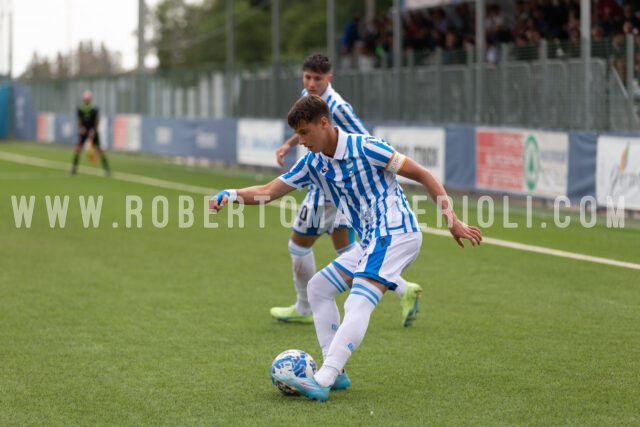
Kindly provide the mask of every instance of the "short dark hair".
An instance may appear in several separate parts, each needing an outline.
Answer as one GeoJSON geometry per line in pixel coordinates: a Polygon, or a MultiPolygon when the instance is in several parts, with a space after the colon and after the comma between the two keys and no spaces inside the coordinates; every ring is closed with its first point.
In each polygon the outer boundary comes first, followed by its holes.
{"type": "Polygon", "coordinates": [[[328,57],[322,54],[315,54],[309,56],[304,60],[302,68],[303,71],[310,71],[322,74],[327,74],[331,72],[331,63],[328,57]]]}
{"type": "Polygon", "coordinates": [[[326,117],[331,123],[331,116],[328,105],[324,99],[317,95],[308,95],[303,97],[302,97],[293,105],[288,114],[287,119],[289,126],[295,130],[304,122],[307,123],[317,123],[322,117],[326,117]]]}

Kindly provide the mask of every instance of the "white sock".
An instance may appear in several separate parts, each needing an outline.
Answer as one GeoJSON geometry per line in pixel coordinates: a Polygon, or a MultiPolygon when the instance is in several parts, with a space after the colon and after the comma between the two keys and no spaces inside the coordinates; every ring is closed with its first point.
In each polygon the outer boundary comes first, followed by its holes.
{"type": "Polygon", "coordinates": [[[290,240],[288,246],[291,257],[294,282],[297,297],[296,308],[300,314],[307,315],[311,313],[311,307],[309,303],[307,290],[308,282],[315,273],[315,261],[313,252],[311,247],[304,247],[297,244],[290,240]]]}
{"type": "Polygon", "coordinates": [[[313,376],[316,381],[320,386],[325,387],[332,386],[335,382],[336,379],[340,372],[334,368],[324,365],[323,365],[313,376]]]}
{"type": "Polygon", "coordinates": [[[322,351],[323,357],[327,354],[332,341],[340,324],[340,314],[334,298],[340,294],[349,290],[348,284],[340,274],[334,265],[331,264],[315,274],[309,283],[308,288],[309,299],[314,317],[314,322],[317,338],[322,351]]]}
{"type": "Polygon", "coordinates": [[[396,282],[397,288],[393,291],[401,298],[402,298],[407,288],[407,284],[406,280],[401,277],[400,276],[396,282]]]}
{"type": "Polygon", "coordinates": [[[323,369],[328,368],[332,368],[338,373],[342,371],[346,363],[353,352],[361,343],[367,330],[371,314],[384,293],[366,280],[360,277],[356,277],[353,282],[353,286],[349,296],[345,302],[345,315],[342,323],[334,337],[321,369],[318,374],[321,379],[324,379],[327,374],[323,369]]]}

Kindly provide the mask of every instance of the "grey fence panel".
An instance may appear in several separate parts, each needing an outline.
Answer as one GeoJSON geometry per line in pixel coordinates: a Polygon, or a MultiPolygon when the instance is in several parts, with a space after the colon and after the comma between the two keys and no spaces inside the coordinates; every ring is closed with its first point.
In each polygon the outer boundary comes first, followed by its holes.
{"type": "MultiPolygon", "coordinates": [[[[438,75],[438,70],[435,67],[431,68],[415,68],[413,72],[411,82],[413,87],[404,89],[407,98],[411,100],[410,105],[411,111],[410,120],[420,122],[435,122],[439,115],[439,111],[447,96],[441,94],[442,87],[437,85],[438,75]]],[[[381,116],[377,120],[382,120],[385,118],[381,116]]],[[[449,93],[448,89],[442,92],[449,93]]]]}
{"type": "MultiPolygon", "coordinates": [[[[468,92],[466,80],[467,76],[470,72],[468,68],[457,66],[447,67],[447,73],[443,72],[441,79],[442,84],[440,92],[440,108],[441,116],[439,121],[453,123],[466,123],[471,121],[471,117],[467,115],[467,107],[472,100],[467,95],[468,92]]],[[[412,92],[411,95],[416,101],[420,100],[416,92],[412,92]]],[[[416,108],[417,101],[412,108],[416,108]]]]}
{"type": "MultiPolygon", "coordinates": [[[[516,61],[505,55],[507,59],[499,65],[482,64],[482,81],[478,81],[477,64],[443,65],[439,62],[397,69],[383,68],[366,71],[336,70],[333,84],[363,120],[405,121],[448,124],[473,124],[529,127],[563,130],[639,130],[640,122],[627,93],[627,89],[604,59],[592,58],[589,75],[585,77],[584,64],[580,59],[543,59],[532,61],[516,61]],[[475,111],[478,84],[483,88],[479,112],[475,111]],[[588,81],[589,104],[584,96],[588,81]]],[[[95,101],[105,115],[135,113],[160,117],[211,118],[240,117],[284,118],[302,90],[301,71],[295,67],[272,70],[234,72],[228,77],[219,70],[195,69],[163,74],[131,74],[98,78],[33,82],[29,84],[37,110],[58,113],[72,113],[85,89],[93,90],[95,101]]]]}
{"type": "Polygon", "coordinates": [[[639,129],[640,125],[637,108],[630,111],[628,106],[634,102],[628,98],[634,95],[628,93],[625,88],[617,73],[611,73],[609,80],[609,98],[610,102],[608,115],[611,120],[612,128],[619,129],[639,129]]]}

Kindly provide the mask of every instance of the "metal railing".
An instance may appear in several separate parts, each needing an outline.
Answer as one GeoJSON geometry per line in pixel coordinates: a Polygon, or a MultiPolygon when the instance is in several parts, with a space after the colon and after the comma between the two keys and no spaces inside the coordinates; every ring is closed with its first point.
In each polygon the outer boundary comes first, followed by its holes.
{"type": "MultiPolygon", "coordinates": [[[[500,62],[493,64],[474,62],[472,49],[459,53],[465,62],[447,66],[441,49],[419,59],[409,56],[401,68],[380,67],[366,70],[334,70],[334,86],[352,105],[363,120],[375,120],[435,123],[462,123],[564,130],[639,130],[640,126],[634,95],[636,85],[633,75],[635,61],[633,41],[627,40],[625,54],[628,72],[624,83],[608,58],[591,57],[588,74],[583,60],[569,55],[558,57],[557,52],[564,52],[561,47],[543,42],[535,49],[537,59],[527,60],[518,59],[518,47],[503,45],[500,49],[500,62]]],[[[269,70],[255,71],[239,70],[231,73],[207,68],[180,70],[168,73],[150,73],[61,80],[29,82],[37,111],[72,113],[82,92],[87,89],[94,91],[94,98],[103,115],[138,114],[166,117],[212,118],[235,117],[283,118],[300,94],[302,86],[299,67],[278,67],[276,72],[269,70]]]]}

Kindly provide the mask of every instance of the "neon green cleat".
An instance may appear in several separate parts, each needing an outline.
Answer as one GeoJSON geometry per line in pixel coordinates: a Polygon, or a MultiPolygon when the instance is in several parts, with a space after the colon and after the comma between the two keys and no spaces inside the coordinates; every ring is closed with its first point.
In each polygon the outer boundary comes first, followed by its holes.
{"type": "Polygon", "coordinates": [[[405,327],[411,326],[416,319],[419,309],[418,303],[422,292],[421,286],[416,283],[411,282],[407,282],[407,289],[401,300],[402,312],[402,325],[405,327]]]}
{"type": "Polygon", "coordinates": [[[270,312],[271,316],[280,321],[285,322],[308,323],[313,323],[313,314],[303,315],[297,310],[295,305],[287,307],[275,307],[271,308],[270,312]]]}

